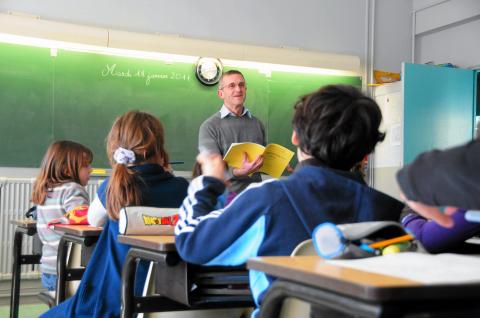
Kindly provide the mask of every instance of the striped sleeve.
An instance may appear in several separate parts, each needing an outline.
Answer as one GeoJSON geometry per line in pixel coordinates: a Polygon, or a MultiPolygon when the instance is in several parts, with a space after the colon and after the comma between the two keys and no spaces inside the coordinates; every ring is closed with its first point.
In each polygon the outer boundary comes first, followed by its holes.
{"type": "Polygon", "coordinates": [[[216,210],[214,208],[218,196],[222,194],[225,188],[224,183],[216,178],[200,176],[192,181],[189,187],[188,194],[179,210],[180,218],[175,229],[177,250],[182,258],[189,262],[199,264],[233,266],[243,264],[250,257],[256,256],[265,235],[266,213],[269,208],[254,198],[259,194],[254,188],[261,187],[262,183],[250,187],[235,198],[229,206],[224,209],[216,210]]]}
{"type": "Polygon", "coordinates": [[[89,197],[84,187],[79,184],[75,183],[70,183],[65,185],[65,188],[62,194],[63,200],[62,204],[66,212],[71,210],[78,206],[83,205],[89,205],[89,197]]]}

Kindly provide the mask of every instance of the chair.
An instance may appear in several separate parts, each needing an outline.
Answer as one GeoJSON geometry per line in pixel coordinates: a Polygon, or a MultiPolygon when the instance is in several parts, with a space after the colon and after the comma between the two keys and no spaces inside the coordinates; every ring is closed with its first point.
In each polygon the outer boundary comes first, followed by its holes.
{"type": "MultiPolygon", "coordinates": [[[[45,304],[50,308],[51,308],[56,305],[55,304],[55,291],[50,291],[44,290],[37,295],[37,297],[41,302],[45,304]]],[[[41,255],[42,251],[42,247],[43,245],[41,241],[38,236],[38,232],[33,236],[32,245],[33,254],[36,254],[41,255]]],[[[26,212],[26,217],[29,213],[31,214],[33,210],[33,208],[32,208],[26,212]]]]}
{"type": "Polygon", "coordinates": [[[303,241],[297,245],[293,251],[292,250],[291,256],[294,256],[317,255],[316,251],[314,247],[312,239],[308,239],[304,241],[303,241]]]}
{"type": "MultiPolygon", "coordinates": [[[[287,298],[284,303],[280,315],[281,318],[289,318],[296,317],[294,318],[310,317],[310,304],[300,300],[293,298],[287,298]]],[[[296,256],[315,255],[317,254],[314,247],[312,239],[308,239],[298,244],[292,252],[290,256],[296,256]]]]}
{"type": "MultiPolygon", "coordinates": [[[[137,315],[138,318],[220,318],[243,317],[249,317],[252,311],[252,308],[232,308],[228,309],[219,309],[197,310],[167,312],[142,313],[137,315]]],[[[156,293],[155,287],[156,275],[156,272],[160,269],[151,262],[143,291],[143,296],[151,295],[156,293]]],[[[208,280],[222,279],[222,277],[211,277],[213,276],[204,277],[200,274],[198,278],[208,280]]]]}
{"type": "Polygon", "coordinates": [[[37,296],[41,302],[45,304],[50,308],[54,307],[55,305],[55,291],[41,291],[37,296]]]}
{"type": "MultiPolygon", "coordinates": [[[[81,247],[77,244],[71,244],[68,246],[67,259],[67,267],[70,268],[77,267],[81,266],[81,247]]],[[[50,308],[54,307],[56,302],[56,291],[49,291],[45,290],[45,291],[40,292],[37,296],[40,301],[45,304],[50,308]]],[[[70,297],[75,293],[78,288],[80,281],[66,281],[66,299],[70,297]]],[[[40,243],[40,254],[41,252],[41,241],[40,243]]]]}

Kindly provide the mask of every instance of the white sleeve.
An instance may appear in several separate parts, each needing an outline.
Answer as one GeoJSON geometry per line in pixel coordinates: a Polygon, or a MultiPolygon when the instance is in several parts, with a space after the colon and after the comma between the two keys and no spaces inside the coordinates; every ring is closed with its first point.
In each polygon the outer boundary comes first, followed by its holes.
{"type": "Polygon", "coordinates": [[[108,219],[108,215],[106,210],[105,208],[98,197],[98,195],[95,195],[95,199],[92,202],[89,207],[88,214],[88,220],[89,224],[93,226],[100,227],[104,225],[108,219]]]}

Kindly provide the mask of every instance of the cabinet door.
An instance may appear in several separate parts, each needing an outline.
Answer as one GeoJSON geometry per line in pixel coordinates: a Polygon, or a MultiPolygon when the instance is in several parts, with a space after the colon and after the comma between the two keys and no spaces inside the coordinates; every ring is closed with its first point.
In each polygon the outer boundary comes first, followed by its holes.
{"type": "Polygon", "coordinates": [[[475,103],[474,74],[471,70],[405,63],[403,67],[404,97],[404,164],[410,163],[419,153],[433,149],[443,149],[469,141],[473,138],[474,108],[475,103]]]}

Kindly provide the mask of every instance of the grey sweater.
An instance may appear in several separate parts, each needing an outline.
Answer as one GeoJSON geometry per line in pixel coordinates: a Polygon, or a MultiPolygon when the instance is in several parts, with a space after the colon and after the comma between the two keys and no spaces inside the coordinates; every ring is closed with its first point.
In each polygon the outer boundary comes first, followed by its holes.
{"type": "MultiPolygon", "coordinates": [[[[261,121],[255,117],[246,115],[240,117],[234,116],[220,117],[220,112],[217,112],[201,124],[199,131],[199,151],[209,151],[218,153],[224,156],[232,143],[251,142],[257,143],[266,146],[265,128],[261,121]]],[[[250,177],[234,177],[230,168],[227,176],[231,183],[231,191],[238,193],[247,187],[251,182],[260,182],[261,178],[259,173],[255,173],[250,177]]]]}

